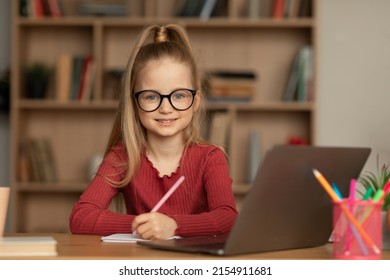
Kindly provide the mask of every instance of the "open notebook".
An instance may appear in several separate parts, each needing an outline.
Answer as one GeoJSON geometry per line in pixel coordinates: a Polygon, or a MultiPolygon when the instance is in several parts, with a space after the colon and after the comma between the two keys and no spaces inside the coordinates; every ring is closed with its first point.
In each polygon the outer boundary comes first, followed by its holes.
{"type": "MultiPolygon", "coordinates": [[[[101,239],[103,242],[118,243],[135,243],[138,241],[149,241],[144,239],[143,238],[136,234],[116,233],[117,234],[113,234],[106,236],[102,236],[101,239]]],[[[174,236],[168,239],[178,239],[182,238],[178,236],[174,236]]]]}
{"type": "Polygon", "coordinates": [[[138,244],[158,249],[221,255],[228,255],[257,252],[291,249],[318,246],[327,243],[332,230],[332,203],[328,195],[319,184],[313,174],[312,169],[316,168],[331,182],[336,183],[344,197],[348,194],[350,179],[358,177],[370,153],[370,148],[326,147],[304,146],[276,146],[268,151],[259,169],[250,191],[246,196],[243,206],[230,234],[222,236],[202,236],[186,238],[175,240],[151,241],[137,241],[138,244]]]}

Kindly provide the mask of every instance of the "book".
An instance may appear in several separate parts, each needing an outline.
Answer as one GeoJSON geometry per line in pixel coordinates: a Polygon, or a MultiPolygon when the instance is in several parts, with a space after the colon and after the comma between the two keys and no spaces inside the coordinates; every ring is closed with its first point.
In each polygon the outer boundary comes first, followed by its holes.
{"type": "Polygon", "coordinates": [[[34,182],[39,182],[43,181],[39,168],[39,164],[40,165],[37,153],[33,139],[28,139],[25,146],[27,151],[28,159],[29,179],[34,182]]]}
{"type": "Polygon", "coordinates": [[[77,55],[73,57],[72,70],[71,86],[70,93],[70,100],[77,100],[78,98],[78,93],[79,91],[81,78],[83,70],[84,62],[84,56],[82,55],[77,55]]]}
{"type": "Polygon", "coordinates": [[[56,73],[56,99],[61,102],[68,101],[69,101],[70,97],[72,78],[72,67],[73,69],[72,63],[73,57],[72,55],[67,53],[62,53],[57,60],[56,73]]]}
{"type": "Polygon", "coordinates": [[[20,16],[24,17],[28,17],[29,15],[29,0],[20,0],[19,8],[19,12],[20,16]]]}
{"type": "Polygon", "coordinates": [[[81,73],[80,78],[78,89],[77,98],[78,100],[82,100],[85,93],[87,82],[88,77],[87,77],[90,73],[93,59],[91,55],[86,55],[83,60],[83,64],[81,73]]]}
{"type": "Polygon", "coordinates": [[[296,18],[298,17],[300,2],[300,0],[291,0],[292,2],[290,6],[290,10],[289,14],[290,18],[296,18]]]}
{"type": "Polygon", "coordinates": [[[228,15],[228,0],[217,0],[217,2],[215,6],[211,15],[211,17],[227,17],[228,15]]]}
{"type": "Polygon", "coordinates": [[[248,6],[247,4],[248,13],[248,17],[251,19],[256,19],[260,17],[261,3],[261,1],[257,0],[248,0],[248,6]]]}
{"type": "Polygon", "coordinates": [[[290,10],[291,0],[284,0],[283,15],[284,18],[289,18],[290,10]]]}
{"type": "Polygon", "coordinates": [[[246,81],[237,81],[225,80],[213,79],[210,81],[209,88],[209,94],[213,96],[218,96],[239,97],[243,97],[252,98],[255,92],[255,85],[246,81]]]}
{"type": "Polygon", "coordinates": [[[47,17],[51,17],[51,13],[49,4],[48,0],[41,0],[43,8],[44,16],[47,17]]]}
{"type": "Polygon", "coordinates": [[[49,236],[31,236],[27,237],[11,236],[9,237],[0,237],[0,256],[10,257],[15,256],[57,256],[57,241],[53,237],[49,236]]]}
{"type": "Polygon", "coordinates": [[[34,4],[33,3],[34,11],[34,17],[37,18],[41,18],[45,16],[44,11],[44,7],[43,0],[32,0],[34,4]]]}
{"type": "Polygon", "coordinates": [[[29,171],[29,159],[28,157],[26,144],[25,142],[21,142],[19,147],[19,151],[18,170],[18,178],[20,182],[27,182],[31,179],[29,171]]]}
{"type": "Polygon", "coordinates": [[[41,181],[46,182],[55,182],[57,181],[57,177],[55,164],[52,149],[49,140],[46,138],[36,138],[38,139],[34,139],[34,143],[36,151],[38,162],[38,167],[40,175],[41,181]]]}
{"type": "Polygon", "coordinates": [[[284,14],[285,0],[274,0],[273,6],[272,17],[275,18],[283,18],[284,16],[284,14]]]}
{"type": "Polygon", "coordinates": [[[64,102],[72,100],[86,101],[92,99],[92,92],[96,68],[95,62],[92,55],[73,55],[66,53],[62,53],[57,60],[56,73],[56,99],[61,102],[64,102]]]}
{"type": "Polygon", "coordinates": [[[286,89],[282,98],[283,101],[292,101],[294,100],[298,84],[300,72],[300,60],[299,53],[297,53],[294,57],[294,58],[290,72],[290,75],[287,84],[286,89]]]}
{"type": "Polygon", "coordinates": [[[312,50],[311,46],[303,46],[294,57],[293,64],[291,69],[290,74],[282,100],[285,101],[297,101],[304,102],[308,101],[312,99],[312,79],[313,75],[312,70],[312,50]]]}
{"type": "Polygon", "coordinates": [[[81,95],[81,101],[89,101],[93,99],[92,93],[93,91],[93,87],[95,78],[96,68],[96,64],[94,60],[92,60],[91,59],[90,64],[85,74],[85,84],[83,87],[83,89],[81,95]]]}
{"type": "Polygon", "coordinates": [[[51,16],[56,18],[61,17],[63,13],[60,5],[59,0],[47,0],[51,16]]]}
{"type": "Polygon", "coordinates": [[[309,100],[309,94],[310,96],[309,89],[309,84],[311,83],[312,77],[312,48],[309,46],[304,46],[300,51],[300,74],[298,83],[297,94],[297,101],[304,102],[309,100]]]}
{"type": "Polygon", "coordinates": [[[179,16],[184,17],[196,17],[200,16],[200,14],[204,5],[207,0],[195,0],[197,1],[191,0],[186,0],[186,2],[182,10],[179,14],[179,16]]]}
{"type": "Polygon", "coordinates": [[[299,15],[299,8],[300,10],[301,1],[299,0],[285,0],[284,15],[285,18],[297,18],[299,15]]]}
{"type": "Polygon", "coordinates": [[[200,13],[200,19],[204,20],[208,20],[210,18],[217,3],[217,0],[206,0],[204,4],[200,13]]]}
{"type": "Polygon", "coordinates": [[[211,121],[209,129],[209,134],[208,141],[211,143],[226,149],[228,145],[229,133],[231,120],[230,115],[228,112],[214,112],[211,116],[211,121]]]}
{"type": "Polygon", "coordinates": [[[298,9],[298,16],[301,17],[310,17],[311,15],[311,9],[312,4],[311,1],[313,0],[301,0],[300,3],[300,5],[298,9]]]}

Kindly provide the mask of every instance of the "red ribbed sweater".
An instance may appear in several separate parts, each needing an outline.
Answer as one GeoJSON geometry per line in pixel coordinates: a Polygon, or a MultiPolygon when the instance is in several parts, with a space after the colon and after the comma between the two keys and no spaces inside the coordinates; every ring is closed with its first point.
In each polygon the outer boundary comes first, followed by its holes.
{"type": "Polygon", "coordinates": [[[218,147],[201,145],[192,145],[187,148],[176,171],[169,176],[160,177],[157,170],[144,154],[142,157],[139,169],[128,186],[120,189],[111,186],[102,175],[118,181],[123,177],[116,167],[115,163],[123,162],[126,156],[122,145],[117,145],[106,157],[99,168],[98,173],[87,188],[73,208],[70,217],[70,229],[72,233],[104,235],[116,233],[130,233],[132,221],[136,215],[150,211],[177,180],[184,174],[185,180],[180,186],[163,205],[158,212],[163,213],[175,219],[178,226],[174,235],[185,236],[219,234],[229,232],[237,215],[234,197],[232,190],[232,180],[230,176],[227,161],[223,152],[218,147]],[[119,214],[108,210],[111,200],[119,191],[123,191],[127,214],[119,214]]]}

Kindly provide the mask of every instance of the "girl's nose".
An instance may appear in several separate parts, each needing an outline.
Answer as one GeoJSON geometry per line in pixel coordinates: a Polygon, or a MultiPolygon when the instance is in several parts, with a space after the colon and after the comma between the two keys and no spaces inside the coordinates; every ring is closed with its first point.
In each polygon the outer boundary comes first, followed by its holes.
{"type": "Polygon", "coordinates": [[[163,98],[162,102],[159,108],[159,111],[162,113],[168,113],[174,110],[174,109],[170,103],[170,102],[168,98],[163,98]]]}

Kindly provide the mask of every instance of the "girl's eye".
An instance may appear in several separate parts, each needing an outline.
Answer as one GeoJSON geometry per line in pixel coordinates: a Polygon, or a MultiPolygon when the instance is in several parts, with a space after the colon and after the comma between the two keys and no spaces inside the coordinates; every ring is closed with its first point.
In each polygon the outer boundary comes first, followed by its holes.
{"type": "Polygon", "coordinates": [[[174,92],[173,97],[173,99],[177,100],[182,99],[190,98],[192,95],[190,91],[184,90],[180,90],[176,92],[174,92]]]}
{"type": "Polygon", "coordinates": [[[152,93],[148,94],[145,94],[143,98],[144,99],[148,101],[154,101],[158,99],[158,96],[156,94],[152,93]]]}
{"type": "Polygon", "coordinates": [[[180,93],[175,93],[173,96],[174,99],[181,99],[185,97],[185,95],[179,92],[180,93]]]}

